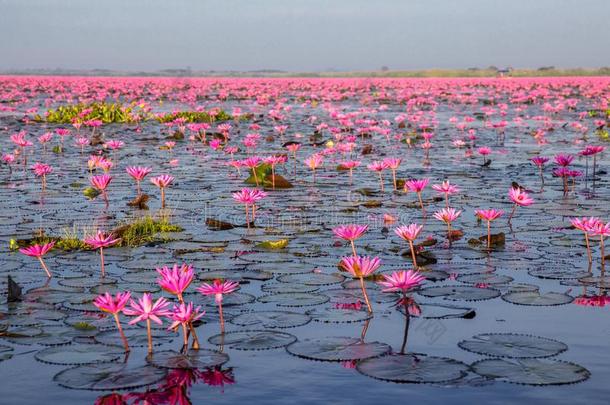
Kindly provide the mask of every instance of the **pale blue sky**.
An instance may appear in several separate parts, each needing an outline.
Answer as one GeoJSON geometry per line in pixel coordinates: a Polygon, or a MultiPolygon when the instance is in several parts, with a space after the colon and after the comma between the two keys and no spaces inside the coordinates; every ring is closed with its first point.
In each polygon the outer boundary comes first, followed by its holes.
{"type": "Polygon", "coordinates": [[[235,70],[276,69],[296,71],[325,70],[329,68],[352,70],[376,69],[385,64],[393,69],[458,68],[495,66],[535,67],[550,65],[565,67],[594,67],[610,65],[610,0],[265,0],[163,0],[0,0],[0,69],[53,68],[148,70],[189,67],[206,70],[235,70]]]}

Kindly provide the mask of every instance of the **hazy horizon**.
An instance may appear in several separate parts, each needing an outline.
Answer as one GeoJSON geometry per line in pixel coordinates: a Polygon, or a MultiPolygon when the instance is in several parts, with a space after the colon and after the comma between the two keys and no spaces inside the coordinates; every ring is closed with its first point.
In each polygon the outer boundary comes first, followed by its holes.
{"type": "Polygon", "coordinates": [[[49,69],[82,70],[103,69],[123,71],[156,71],[166,69],[180,69],[228,71],[279,70],[291,72],[340,70],[345,71],[377,70],[384,65],[393,70],[456,69],[490,66],[524,68],[551,66],[565,68],[610,66],[610,56],[606,51],[610,28],[606,20],[610,13],[610,2],[602,0],[516,0],[509,2],[494,0],[419,0],[409,1],[323,0],[211,1],[109,0],[98,3],[76,0],[0,0],[0,33],[4,39],[0,44],[0,70],[49,69]]]}

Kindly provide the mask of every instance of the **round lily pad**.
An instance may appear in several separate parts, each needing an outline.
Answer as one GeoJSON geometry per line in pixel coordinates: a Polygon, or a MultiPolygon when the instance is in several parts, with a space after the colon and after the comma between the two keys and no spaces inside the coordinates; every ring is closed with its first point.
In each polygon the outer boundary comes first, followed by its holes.
{"type": "Polygon", "coordinates": [[[461,275],[457,277],[457,281],[463,282],[469,284],[492,284],[490,285],[499,284],[506,284],[514,280],[513,278],[508,276],[491,273],[476,273],[474,274],[469,274],[461,275]]]}
{"type": "Polygon", "coordinates": [[[347,361],[367,359],[373,357],[377,357],[390,352],[391,347],[385,343],[375,342],[362,342],[360,339],[348,337],[323,337],[325,338],[307,339],[290,344],[286,349],[290,354],[307,359],[323,361],[347,361]]]}
{"type": "Polygon", "coordinates": [[[562,361],[545,359],[486,359],[474,363],[471,367],[474,372],[484,377],[491,378],[510,383],[539,386],[571,384],[583,381],[590,377],[590,372],[586,369],[576,364],[562,361]]]}
{"type": "Polygon", "coordinates": [[[32,345],[37,344],[45,346],[56,346],[70,344],[73,338],[64,334],[68,330],[68,326],[60,325],[45,326],[43,328],[43,332],[34,336],[29,337],[28,336],[15,338],[9,336],[5,338],[12,343],[24,345],[32,345]]]}
{"type": "MultiPolygon", "coordinates": [[[[476,312],[474,308],[456,306],[447,304],[425,303],[419,305],[421,312],[421,317],[425,319],[444,319],[461,318],[470,319],[476,317],[476,312]]],[[[400,312],[404,314],[404,308],[403,304],[396,307],[400,312]]]]}
{"type": "Polygon", "coordinates": [[[501,294],[499,290],[488,288],[482,288],[471,286],[442,286],[438,287],[426,287],[416,292],[422,296],[434,298],[438,297],[450,300],[477,301],[492,299],[497,297],[501,294]]]}
{"type": "Polygon", "coordinates": [[[270,294],[283,293],[308,293],[317,291],[320,287],[300,284],[274,283],[269,283],[261,286],[261,290],[266,293],[270,294]]]}
{"type": "Polygon", "coordinates": [[[321,286],[335,284],[342,282],[345,278],[345,277],[339,274],[331,274],[315,273],[311,273],[299,274],[286,274],[278,277],[277,280],[284,283],[296,283],[314,286],[321,286]]]}
{"type": "Polygon", "coordinates": [[[504,294],[501,298],[508,302],[519,305],[536,306],[551,306],[568,304],[573,301],[573,297],[569,295],[555,292],[549,292],[542,294],[537,291],[531,291],[527,292],[515,292],[504,294]]]}
{"type": "Polygon", "coordinates": [[[465,376],[469,369],[467,365],[454,359],[416,354],[394,354],[386,356],[364,360],[356,365],[356,370],[362,374],[376,379],[398,383],[445,383],[455,381],[465,376]]]}
{"type": "Polygon", "coordinates": [[[249,280],[264,281],[272,279],[274,277],[271,273],[263,271],[243,270],[217,270],[213,271],[199,272],[197,276],[199,280],[208,281],[219,279],[230,280],[234,281],[249,280]]]}
{"type": "Polygon", "coordinates": [[[317,308],[306,312],[311,316],[314,321],[328,323],[347,323],[364,321],[373,318],[372,314],[365,310],[324,308],[317,308]]]}
{"type": "Polygon", "coordinates": [[[486,333],[477,335],[469,340],[464,340],[458,343],[458,346],[463,349],[475,353],[495,357],[520,358],[541,358],[554,356],[568,349],[567,345],[561,342],[547,338],[523,334],[501,333],[486,333]]]}
{"type": "Polygon", "coordinates": [[[112,346],[92,345],[86,344],[75,344],[71,345],[52,347],[42,350],[35,354],[35,358],[40,361],[45,363],[63,365],[74,365],[112,362],[122,358],[125,354],[121,347],[112,346]]]}
{"type": "Polygon", "coordinates": [[[174,369],[204,369],[219,366],[225,363],[229,360],[229,355],[215,351],[204,349],[195,350],[191,349],[184,353],[180,353],[173,351],[167,351],[155,352],[151,357],[147,359],[150,364],[156,367],[174,369]]]}
{"type": "Polygon", "coordinates": [[[64,370],[54,376],[53,380],[61,386],[72,389],[108,391],[121,390],[126,390],[155,384],[165,378],[167,371],[163,369],[148,365],[140,366],[133,366],[128,363],[124,364],[106,364],[84,365],[64,370]]]}
{"type": "Polygon", "coordinates": [[[329,297],[323,294],[309,293],[279,293],[259,297],[258,301],[262,303],[274,303],[279,306],[288,307],[296,307],[320,305],[329,301],[329,297]]]}
{"type": "Polygon", "coordinates": [[[295,341],[296,337],[288,333],[269,330],[253,330],[251,331],[243,331],[229,332],[224,334],[220,334],[210,337],[208,341],[212,344],[225,346],[239,350],[266,350],[278,348],[286,346],[295,341]]]}
{"type": "Polygon", "coordinates": [[[573,268],[574,267],[567,264],[564,266],[544,266],[529,270],[528,273],[531,276],[543,279],[555,279],[559,280],[570,279],[577,279],[591,275],[588,271],[582,270],[577,270],[573,268]]]}
{"type": "Polygon", "coordinates": [[[288,328],[300,326],[307,324],[312,318],[308,315],[285,311],[261,311],[245,313],[235,316],[230,322],[236,325],[252,327],[275,328],[288,328]]]}
{"type": "MultiPolygon", "coordinates": [[[[147,347],[148,343],[146,330],[142,328],[132,328],[123,330],[130,346],[131,347],[147,347]]],[[[118,331],[116,328],[100,332],[95,335],[95,340],[101,344],[115,346],[120,345],[122,341],[118,331]]],[[[167,330],[152,329],[151,332],[153,346],[158,346],[172,341],[177,335],[167,330]]]]}

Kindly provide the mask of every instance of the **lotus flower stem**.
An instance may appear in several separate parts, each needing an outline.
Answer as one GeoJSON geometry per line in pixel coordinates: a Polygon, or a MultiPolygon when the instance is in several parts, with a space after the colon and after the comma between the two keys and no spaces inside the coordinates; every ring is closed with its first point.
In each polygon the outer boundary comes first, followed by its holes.
{"type": "Polygon", "coordinates": [[[259,185],[259,183],[255,168],[252,168],[252,171],[255,181],[257,188],[259,185]]]}
{"type": "Polygon", "coordinates": [[[105,276],[105,267],[104,262],[103,247],[100,247],[100,253],[101,271],[101,277],[104,278],[105,276]]]}
{"type": "Polygon", "coordinates": [[[418,267],[417,265],[415,251],[413,241],[409,241],[409,243],[412,259],[414,268],[417,269],[418,267]]]}
{"type": "Polygon", "coordinates": [[[513,215],[514,215],[516,210],[517,204],[515,204],[514,203],[513,208],[508,218],[508,222],[510,225],[513,215]]]}
{"type": "Polygon", "coordinates": [[[183,333],[183,347],[182,351],[185,352],[188,348],[188,334],[186,324],[183,323],[182,325],[183,333]]]}
{"type": "Polygon", "coordinates": [[[397,170],[393,169],[392,170],[393,183],[394,191],[397,191],[397,184],[396,175],[396,171],[397,170]]]}
{"type": "Polygon", "coordinates": [[[52,276],[46,265],[43,260],[41,256],[38,257],[38,258],[43,268],[46,273],[48,278],[51,278],[52,276]]]}
{"type": "Polygon", "coordinates": [[[224,333],[225,330],[224,319],[222,304],[222,302],[219,302],[218,305],[219,315],[220,319],[220,323],[221,333],[224,333]]]}
{"type": "Polygon", "coordinates": [[[355,247],[354,240],[350,240],[350,242],[352,250],[353,256],[356,257],[357,255],[355,247]]]}
{"type": "Polygon", "coordinates": [[[410,315],[408,310],[408,306],[406,294],[404,292],[403,295],[403,302],[406,320],[405,322],[405,326],[403,340],[401,347],[400,354],[404,354],[407,342],[409,326],[410,322],[410,315]]]}
{"type": "Polygon", "coordinates": [[[147,331],[148,351],[148,355],[152,354],[153,350],[152,340],[151,327],[151,323],[150,319],[147,319],[146,321],[147,331]]]}
{"type": "Polygon", "coordinates": [[[422,210],[423,217],[427,216],[426,215],[426,213],[423,202],[421,192],[417,192],[418,198],[420,205],[420,206],[422,210]]]}
{"type": "Polygon", "coordinates": [[[164,209],[165,207],[165,192],[163,186],[161,189],[161,208],[164,209]]]}
{"type": "Polygon", "coordinates": [[[601,274],[603,278],[605,271],[605,261],[604,242],[604,235],[600,235],[600,241],[601,261],[601,274]]]}
{"type": "Polygon", "coordinates": [[[126,352],[129,352],[130,350],[127,340],[124,333],[118,317],[118,313],[114,313],[113,315],[120,335],[123,342],[124,347],[126,352]]]}
{"type": "Polygon", "coordinates": [[[589,239],[588,234],[587,232],[584,233],[585,237],[585,240],[586,244],[587,252],[589,263],[592,263],[592,256],[589,239]]]}
{"type": "Polygon", "coordinates": [[[274,191],[275,189],[275,166],[273,165],[271,166],[272,174],[272,187],[274,191]]]}
{"type": "Polygon", "coordinates": [[[491,221],[487,221],[487,249],[490,250],[491,244],[491,230],[490,225],[491,227],[491,221]]]}
{"type": "Polygon", "coordinates": [[[369,314],[373,312],[365,286],[363,276],[359,277],[361,287],[363,294],[368,310],[369,314]]]}

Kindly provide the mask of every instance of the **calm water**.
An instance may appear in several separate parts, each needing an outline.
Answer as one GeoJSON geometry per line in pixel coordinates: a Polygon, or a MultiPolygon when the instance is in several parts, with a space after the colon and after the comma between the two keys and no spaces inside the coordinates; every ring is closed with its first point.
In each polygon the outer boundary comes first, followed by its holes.
{"type": "MultiPolygon", "coordinates": [[[[493,150],[490,167],[481,167],[481,156],[467,157],[450,142],[463,135],[449,119],[475,116],[487,103],[462,104],[439,94],[431,96],[439,105],[410,109],[409,116],[420,114],[436,125],[428,163],[421,148],[387,140],[383,134],[358,139],[352,156],[364,162],[355,172],[352,186],[346,173],[335,170],[343,156],[328,155],[314,182],[302,159],[325,148],[311,146],[309,137],[321,121],[340,128],[343,124],[332,110],[342,113],[354,112],[353,127],[363,128],[374,124],[358,120],[390,120],[391,135],[408,131],[397,127],[394,118],[406,109],[390,92],[404,85],[390,85],[387,99],[358,87],[342,101],[305,105],[294,87],[271,83],[265,86],[286,98],[282,105],[256,105],[249,99],[220,100],[210,91],[200,105],[255,112],[250,119],[231,123],[231,145],[240,146],[245,134],[257,131],[262,136],[255,153],[262,156],[285,152],[282,144],[290,139],[303,142],[294,174],[292,159],[277,171],[295,184],[295,188],[270,192],[257,209],[257,228],[214,231],[205,224],[209,217],[243,225],[243,209],[230,195],[244,186],[245,176],[224,165],[231,157],[195,142],[178,141],[172,154],[159,149],[170,131],[158,123],[104,125],[101,130],[106,139],[122,139],[126,146],[107,155],[115,162],[107,210],[101,200],[88,201],[81,192],[88,182],[87,157],[101,146],[87,147],[84,156],[68,137],[64,154],[58,155],[35,144],[27,161],[49,162],[55,170],[48,180],[48,191],[41,202],[40,181],[16,163],[10,176],[5,166],[0,175],[0,223],[2,299],[5,303],[8,274],[24,288],[24,302],[2,305],[2,325],[9,334],[0,341],[4,361],[0,361],[0,403],[38,404],[44,402],[71,404],[91,403],[114,390],[67,389],[57,383],[58,373],[85,362],[72,357],[74,348],[92,347],[107,353],[120,353],[118,337],[107,336],[114,324],[100,320],[95,331],[77,331],[72,325],[78,321],[94,319],[93,299],[101,290],[161,293],[155,283],[155,268],[187,261],[197,268],[197,278],[185,298],[206,307],[205,323],[196,329],[204,348],[226,352],[224,386],[212,385],[202,377],[184,386],[182,393],[194,403],[252,401],[256,403],[384,403],[409,400],[430,403],[500,403],[524,401],[539,403],[607,403],[609,315],[606,308],[575,305],[573,298],[605,294],[603,287],[578,281],[588,273],[582,233],[568,228],[570,216],[597,216],[607,221],[610,213],[606,155],[599,158],[595,190],[581,178],[570,196],[563,197],[560,179],[551,176],[551,163],[545,170],[546,187],[541,192],[538,172],[528,159],[539,151],[547,157],[559,153],[576,154],[585,144],[573,142],[582,137],[566,123],[579,121],[579,113],[592,108],[599,99],[580,95],[577,108],[552,114],[542,110],[542,103],[518,105],[508,102],[518,90],[495,87],[478,90],[476,86],[446,85],[447,92],[479,91],[496,94],[496,102],[510,103],[500,119],[498,106],[490,121],[508,120],[502,144],[496,131],[477,118],[466,127],[476,129],[476,146],[489,146],[493,150]],[[381,293],[374,283],[367,284],[373,300],[374,317],[365,323],[365,311],[336,309],[336,302],[358,302],[359,289],[335,267],[342,255],[350,255],[350,247],[334,239],[331,228],[342,223],[369,223],[369,232],[355,243],[359,253],[381,257],[383,273],[412,267],[406,244],[391,231],[396,224],[413,222],[426,224],[418,242],[432,236],[439,243],[426,249],[438,262],[425,266],[430,278],[413,297],[422,307],[422,317],[411,318],[406,352],[461,361],[462,377],[426,384],[400,384],[374,379],[359,372],[354,361],[315,361],[289,354],[285,347],[277,347],[277,332],[282,332],[282,344],[334,336],[360,338],[365,328],[364,341],[385,343],[392,352],[399,352],[403,342],[405,317],[393,307],[394,297],[381,293]],[[492,357],[460,349],[457,343],[482,333],[524,334],[558,340],[568,349],[541,362],[571,362],[591,373],[586,381],[564,385],[518,385],[477,375],[471,365],[492,357]],[[55,276],[48,284],[36,260],[8,250],[9,239],[30,237],[37,228],[58,236],[70,229],[80,235],[97,228],[108,229],[142,215],[167,215],[185,231],[166,235],[173,239],[136,248],[113,248],[106,250],[107,287],[99,287],[99,256],[92,252],[51,252],[45,259],[55,276]],[[447,178],[462,190],[449,201],[464,212],[454,225],[466,235],[449,247],[444,238],[445,226],[430,215],[445,204],[429,186],[423,195],[428,214],[424,220],[414,193],[393,193],[390,172],[384,172],[386,192],[379,192],[378,176],[366,169],[366,163],[387,157],[401,157],[398,178],[430,178],[433,185],[447,178]],[[517,210],[510,230],[505,216],[492,224],[492,230],[506,232],[506,246],[489,253],[466,242],[487,232],[475,218],[475,208],[513,209],[506,194],[513,180],[530,190],[536,204],[517,210]],[[126,206],[136,189],[124,170],[127,165],[149,165],[155,174],[168,173],[177,178],[167,191],[168,210],[161,211],[157,188],[144,180],[143,191],[152,196],[147,213],[126,206]],[[226,299],[227,340],[221,349],[207,340],[220,332],[214,303],[195,293],[194,287],[213,277],[243,278],[240,292],[226,299]],[[239,325],[230,320],[243,313],[260,314],[269,310],[312,315],[302,326],[278,328],[239,325]],[[557,297],[540,306],[511,304],[508,294],[517,291],[555,292],[557,297]],[[474,318],[427,319],[432,302],[476,311],[474,318]],[[277,331],[237,348],[230,341],[231,333],[248,330],[277,331]],[[459,297],[429,295],[436,286],[470,287],[459,297]],[[256,248],[256,242],[289,238],[287,249],[272,251],[256,248]],[[543,115],[550,126],[547,145],[538,146],[530,134],[543,126],[543,115]],[[44,363],[49,346],[66,349],[53,358],[64,365],[44,363]],[[282,121],[273,121],[267,113],[272,109],[284,109],[282,121]],[[279,137],[273,127],[279,124],[289,125],[286,135],[279,137]],[[373,155],[359,156],[364,144],[373,144],[373,155]],[[384,225],[383,214],[395,215],[397,223],[384,225]],[[320,313],[330,317],[330,322],[320,322],[320,313]],[[253,122],[261,126],[258,130],[248,128],[253,122]],[[341,288],[353,295],[346,300],[341,288]]],[[[0,127],[2,152],[13,149],[9,135],[24,129],[31,140],[45,132],[63,126],[21,122],[22,112],[45,98],[42,94],[2,116],[0,127]]],[[[134,348],[126,361],[122,355],[110,356],[111,363],[122,364],[130,371],[147,364],[144,328],[133,327],[134,348]]],[[[181,338],[158,327],[155,351],[180,350],[181,338]]],[[[177,386],[161,372],[152,385],[123,390],[116,381],[118,394],[141,393],[177,386]]],[[[189,110],[194,106],[183,99],[153,105],[153,111],[189,110]]],[[[438,380],[443,365],[420,373],[425,382],[438,380]]],[[[550,103],[561,99],[560,92],[576,88],[569,82],[550,92],[550,103]]],[[[591,273],[599,275],[600,259],[596,241],[591,273]]],[[[585,172],[585,159],[577,156],[572,167],[585,172]]],[[[318,143],[333,137],[324,129],[318,143]]],[[[143,380],[135,372],[129,386],[143,380]]],[[[542,384],[549,371],[537,373],[542,384]]],[[[582,121],[593,129],[593,117],[582,121]]],[[[530,368],[515,375],[536,374],[530,368]]],[[[558,381],[572,377],[559,374],[558,381]]],[[[247,157],[244,150],[234,156],[247,157]]]]}

